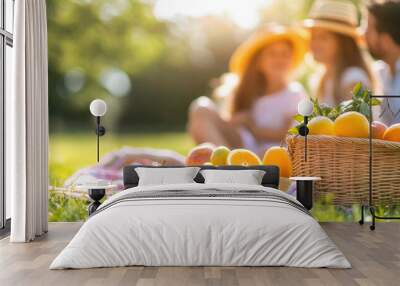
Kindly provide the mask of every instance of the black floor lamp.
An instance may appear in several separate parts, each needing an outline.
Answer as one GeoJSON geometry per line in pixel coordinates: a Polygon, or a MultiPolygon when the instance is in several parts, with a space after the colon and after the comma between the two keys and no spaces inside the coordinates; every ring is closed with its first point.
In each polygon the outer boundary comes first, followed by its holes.
{"type": "MultiPolygon", "coordinates": [[[[290,177],[290,181],[291,180],[296,182],[296,199],[303,204],[306,209],[311,210],[313,206],[313,194],[314,182],[322,179],[318,177],[290,177]]],[[[298,105],[298,113],[303,116],[304,120],[298,130],[299,131],[299,135],[304,136],[305,140],[304,148],[304,161],[307,162],[307,137],[309,130],[307,126],[308,122],[308,118],[312,115],[313,111],[313,103],[307,99],[303,99],[298,105]]]]}
{"type": "Polygon", "coordinates": [[[372,127],[372,100],[374,99],[395,98],[400,100],[400,95],[372,95],[372,93],[369,93],[369,115],[370,113],[369,120],[369,196],[368,205],[363,204],[361,207],[361,218],[359,222],[361,225],[364,224],[364,210],[366,207],[370,211],[372,218],[372,222],[370,226],[370,230],[375,230],[376,219],[395,220],[399,220],[400,217],[391,217],[379,216],[375,213],[376,208],[373,203],[373,168],[372,166],[373,162],[372,127]]]}
{"type": "Polygon", "coordinates": [[[107,108],[106,102],[100,99],[96,99],[91,102],[90,107],[90,111],[93,116],[95,116],[96,120],[96,130],[95,130],[97,137],[97,162],[99,162],[99,147],[100,149],[99,142],[99,137],[104,135],[106,131],[104,126],[101,126],[100,122],[100,118],[106,114],[107,108]]]}
{"type": "MultiPolygon", "coordinates": [[[[100,99],[96,99],[91,102],[90,107],[90,111],[93,116],[95,116],[96,122],[96,128],[95,133],[96,131],[97,145],[97,162],[99,162],[99,150],[100,146],[99,145],[99,138],[104,135],[106,131],[103,125],[101,125],[100,118],[106,114],[107,108],[106,102],[100,99]]],[[[100,200],[105,196],[107,186],[100,186],[94,185],[88,187],[88,194],[92,202],[88,207],[89,216],[96,211],[96,210],[101,204],[100,200]]]]}

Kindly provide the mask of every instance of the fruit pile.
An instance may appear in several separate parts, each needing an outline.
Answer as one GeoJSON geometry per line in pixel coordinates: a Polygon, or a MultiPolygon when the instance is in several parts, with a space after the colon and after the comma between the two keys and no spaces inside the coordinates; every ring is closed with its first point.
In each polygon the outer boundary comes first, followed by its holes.
{"type": "MultiPolygon", "coordinates": [[[[313,118],[308,125],[309,131],[309,135],[333,135],[341,137],[368,138],[369,136],[369,123],[367,118],[363,114],[354,111],[348,112],[342,114],[333,121],[329,118],[324,116],[318,116],[313,118]]],[[[400,142],[400,124],[394,124],[388,127],[383,123],[378,121],[372,121],[372,138],[390,141],[400,142]]]]}
{"type": "MultiPolygon", "coordinates": [[[[336,107],[332,108],[319,103],[317,99],[312,99],[314,106],[314,110],[308,125],[309,131],[309,135],[326,135],[343,137],[364,138],[369,138],[369,107],[368,103],[369,99],[370,91],[362,88],[360,83],[353,88],[353,96],[351,100],[343,102],[336,107]]],[[[400,142],[400,124],[394,124],[389,127],[383,123],[378,121],[372,121],[372,138],[396,142],[400,142]]],[[[290,134],[298,134],[298,126],[289,130],[290,134]]],[[[297,114],[294,119],[299,122],[303,122],[303,117],[297,114]]],[[[372,106],[379,105],[380,101],[376,99],[372,99],[372,106]]]]}
{"type": "Polygon", "coordinates": [[[195,146],[189,153],[186,159],[186,165],[190,166],[199,165],[212,165],[216,166],[235,165],[247,166],[260,165],[277,165],[280,169],[280,177],[290,177],[292,172],[292,163],[288,152],[286,148],[277,146],[272,147],[265,152],[262,161],[258,156],[258,155],[251,151],[243,148],[230,150],[228,147],[222,146],[217,147],[208,143],[195,146]]]}

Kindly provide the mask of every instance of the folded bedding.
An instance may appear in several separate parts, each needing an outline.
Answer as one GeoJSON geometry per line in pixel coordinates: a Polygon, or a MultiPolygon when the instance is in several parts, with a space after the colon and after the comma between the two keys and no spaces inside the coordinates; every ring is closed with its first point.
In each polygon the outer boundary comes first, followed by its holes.
{"type": "Polygon", "coordinates": [[[299,202],[292,197],[276,189],[255,185],[217,183],[209,184],[188,183],[179,184],[140,186],[125,190],[109,198],[99,208],[84,224],[72,240],[51,264],[50,269],[108,267],[136,265],[155,266],[280,266],[350,268],[350,264],[341,252],[330,239],[318,223],[299,202]]]}

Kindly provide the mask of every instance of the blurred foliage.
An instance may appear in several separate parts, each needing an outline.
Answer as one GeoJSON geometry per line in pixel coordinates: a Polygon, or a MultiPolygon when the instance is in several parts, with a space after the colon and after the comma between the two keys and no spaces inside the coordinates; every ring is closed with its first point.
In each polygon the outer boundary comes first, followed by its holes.
{"type": "Polygon", "coordinates": [[[153,18],[150,6],[136,0],[122,1],[108,1],[104,0],[90,1],[62,0],[64,1],[51,0],[47,1],[49,56],[49,102],[51,131],[57,123],[61,128],[74,123],[78,124],[88,117],[88,103],[95,98],[105,98],[112,107],[118,99],[113,99],[99,81],[102,74],[108,69],[116,67],[131,76],[139,73],[144,69],[154,64],[162,57],[166,47],[165,36],[168,27],[153,18]],[[68,89],[65,83],[67,74],[71,71],[80,71],[83,82],[83,87],[75,92],[68,89]]]}
{"type": "Polygon", "coordinates": [[[179,24],[159,22],[153,15],[150,2],[135,0],[107,0],[89,1],[67,0],[60,1],[52,0],[47,2],[48,14],[50,131],[81,129],[91,124],[88,106],[93,98],[104,98],[110,107],[105,119],[107,125],[119,130],[132,131],[134,127],[155,127],[159,126],[170,129],[182,129],[186,121],[187,107],[193,99],[207,92],[210,79],[225,71],[229,57],[236,44],[236,27],[226,21],[212,18],[198,22],[190,18],[179,24]],[[126,97],[112,96],[102,83],[101,79],[105,72],[111,69],[116,69],[128,75],[132,88],[126,97]],[[75,90],[68,87],[67,78],[70,73],[78,73],[78,86],[75,90]],[[201,35],[201,40],[196,46],[196,35],[201,35]],[[209,25],[216,25],[219,29],[214,29],[209,25]]]}

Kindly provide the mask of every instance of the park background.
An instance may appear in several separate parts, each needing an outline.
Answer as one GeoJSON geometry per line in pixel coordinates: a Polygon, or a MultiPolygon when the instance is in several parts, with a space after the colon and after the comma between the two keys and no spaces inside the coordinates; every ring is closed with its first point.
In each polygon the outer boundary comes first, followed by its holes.
{"type": "MultiPolygon", "coordinates": [[[[192,100],[202,95],[210,95],[220,75],[228,71],[229,58],[236,47],[260,26],[273,22],[289,25],[300,23],[307,15],[314,0],[205,0],[199,1],[164,0],[47,0],[48,29],[49,75],[50,148],[49,163],[50,186],[61,187],[66,179],[79,169],[94,164],[96,160],[96,145],[94,129],[94,120],[89,111],[89,104],[95,97],[107,101],[108,111],[103,122],[108,132],[101,140],[101,155],[125,146],[163,148],[174,150],[184,155],[195,145],[185,130],[188,106],[192,100]]],[[[71,198],[50,189],[49,220],[54,221],[72,221],[86,218],[86,200],[71,198]]],[[[321,202],[312,210],[319,220],[343,221],[354,220],[350,209],[335,208],[327,202],[321,202]]],[[[309,57],[295,76],[309,92],[310,77],[318,66],[309,57]]],[[[343,0],[353,2],[358,6],[361,20],[363,0],[343,0]]]]}

